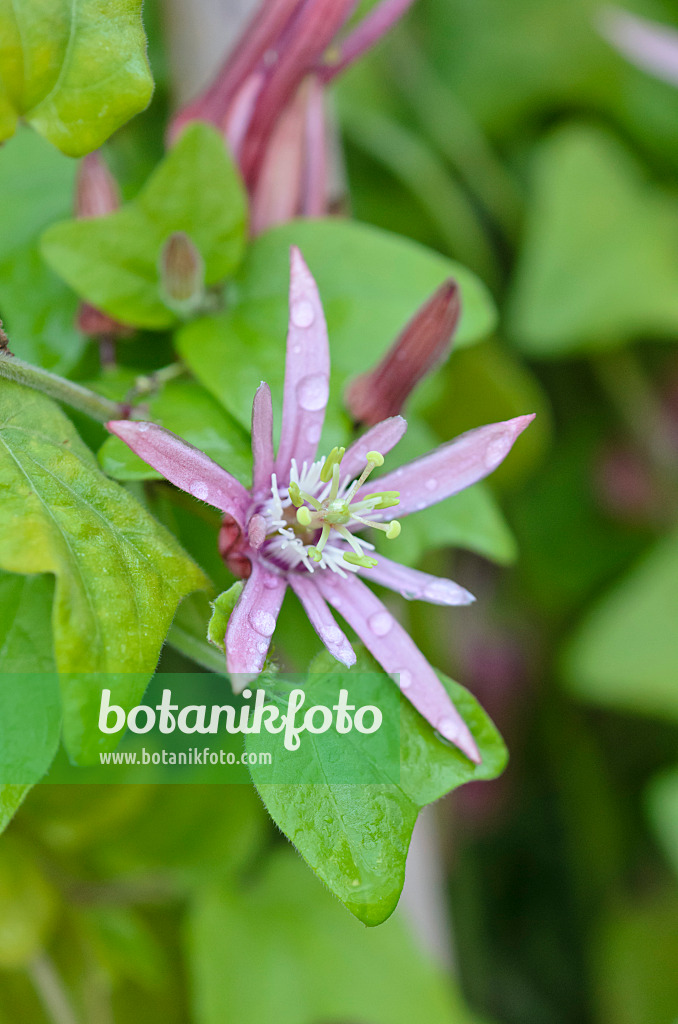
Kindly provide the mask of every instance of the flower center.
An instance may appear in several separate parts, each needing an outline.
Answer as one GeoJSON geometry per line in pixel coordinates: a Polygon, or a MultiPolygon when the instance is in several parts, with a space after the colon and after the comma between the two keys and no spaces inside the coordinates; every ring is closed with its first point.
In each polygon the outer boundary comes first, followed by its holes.
{"type": "Polygon", "coordinates": [[[373,521],[372,513],[397,505],[400,493],[393,491],[375,492],[356,500],[357,494],[375,468],[384,464],[384,458],[378,451],[367,452],[367,464],[359,477],[353,481],[348,478],[341,480],[341,465],[345,448],[334,448],[327,458],[299,469],[294,461],[287,491],[279,489],[275,475],[272,479],[272,498],[261,511],[269,527],[263,553],[285,568],[292,568],[301,564],[312,573],[315,567],[328,568],[343,575],[361,568],[373,568],[377,563],[372,544],[355,536],[351,531],[367,525],[384,532],[388,539],[395,539],[400,533],[400,524],[395,520],[385,523],[373,521]]]}

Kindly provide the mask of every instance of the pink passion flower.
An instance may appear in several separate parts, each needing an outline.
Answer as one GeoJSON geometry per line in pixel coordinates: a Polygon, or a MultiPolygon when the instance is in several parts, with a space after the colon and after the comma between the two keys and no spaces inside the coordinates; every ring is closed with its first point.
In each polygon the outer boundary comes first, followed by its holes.
{"type": "Polygon", "coordinates": [[[329,394],[330,357],[326,323],[316,285],[298,250],[291,250],[290,311],[280,444],[275,455],[272,437],[273,414],[270,388],[263,382],[254,396],[252,422],[253,482],[249,490],[198,449],[156,424],[123,420],[108,423],[108,429],[173,484],[225,513],[220,545],[227,561],[247,580],[229,621],[225,637],[226,664],[235,691],[240,691],[263,668],[287,586],[295,592],[322,642],[336,659],[350,668],[357,656],[329,608],[335,608],[385,670],[396,677],[403,693],[437,731],[477,764],[481,757],[469,730],[429,663],[405,630],[364,582],[363,577],[411,599],[442,605],[466,605],[474,600],[470,593],[452,581],[423,573],[374,554],[374,544],[355,535],[367,526],[395,539],[400,532],[400,519],[447,498],[487,476],[503,461],[516,439],[534,417],[529,415],[474,429],[409,464],[379,477],[378,486],[367,483],[369,475],[403,436],[407,422],[396,415],[373,426],[347,449],[336,448],[326,457],[316,458],[329,394]]]}

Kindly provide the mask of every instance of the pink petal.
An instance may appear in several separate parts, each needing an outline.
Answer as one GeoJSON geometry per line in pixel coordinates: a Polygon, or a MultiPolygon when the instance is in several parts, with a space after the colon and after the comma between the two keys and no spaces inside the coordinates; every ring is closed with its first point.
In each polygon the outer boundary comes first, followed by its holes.
{"type": "Polygon", "coordinates": [[[356,661],[356,655],[343,631],[338,627],[326,603],[316,585],[314,579],[309,576],[298,573],[289,573],[288,581],[302,604],[311,624],[328,650],[338,660],[350,668],[356,661]]]}
{"type": "Polygon", "coordinates": [[[287,481],[293,456],[300,467],[304,461],[313,462],[323,426],[329,390],[330,356],[326,322],[315,282],[297,248],[292,246],[291,255],[290,309],[280,446],[276,462],[276,470],[281,481],[287,481]]]}
{"type": "Polygon", "coordinates": [[[461,435],[425,456],[374,480],[370,480],[358,493],[356,500],[367,493],[385,490],[400,491],[400,502],[398,506],[373,514],[372,518],[387,519],[400,518],[439,502],[479,481],[495,470],[509,453],[516,439],[535,417],[531,414],[477,428],[461,435]]]}
{"type": "Polygon", "coordinates": [[[326,81],[331,80],[362,56],[365,52],[375,45],[410,8],[415,0],[382,0],[345,40],[341,46],[338,60],[323,68],[322,72],[326,81]]]}
{"type": "Polygon", "coordinates": [[[273,417],[271,392],[268,384],[262,382],[254,396],[252,416],[253,487],[254,492],[269,492],[271,487],[271,479],[274,469],[274,459],[272,435],[273,417]]]}
{"type": "MultiPolygon", "coordinates": [[[[405,433],[407,428],[407,422],[400,416],[395,416],[385,420],[366,431],[363,435],[348,448],[341,463],[342,476],[347,474],[352,478],[359,476],[366,464],[368,451],[377,451],[384,455],[390,451],[398,443],[405,433]]],[[[380,485],[372,490],[381,489],[380,485]]]]}
{"type": "Polygon", "coordinates": [[[255,558],[252,561],[252,572],[230,617],[225,640],[227,670],[231,676],[231,681],[234,692],[239,693],[263,668],[287,586],[285,577],[272,573],[255,558]]]}
{"type": "Polygon", "coordinates": [[[678,31],[655,22],[637,17],[615,8],[608,8],[599,15],[599,24],[602,34],[627,58],[641,68],[674,85],[678,85],[678,31]]]}
{"type": "Polygon", "coordinates": [[[107,429],[127,444],[138,456],[164,476],[168,481],[197,498],[232,516],[243,530],[246,514],[251,501],[250,493],[225,470],[201,451],[168,430],[150,422],[120,420],[107,422],[107,429]]]}
{"type": "Polygon", "coordinates": [[[336,608],[361,639],[386,672],[399,675],[401,689],[410,702],[437,731],[456,746],[475,763],[481,763],[480,754],[470,731],[433,670],[404,629],[365,584],[354,575],[344,579],[327,572],[318,572],[316,584],[327,601],[336,608]]]}
{"type": "Polygon", "coordinates": [[[440,605],[453,606],[468,605],[476,599],[467,590],[451,580],[428,574],[405,566],[379,555],[377,566],[366,571],[365,579],[393,590],[408,600],[418,600],[440,605]]]}

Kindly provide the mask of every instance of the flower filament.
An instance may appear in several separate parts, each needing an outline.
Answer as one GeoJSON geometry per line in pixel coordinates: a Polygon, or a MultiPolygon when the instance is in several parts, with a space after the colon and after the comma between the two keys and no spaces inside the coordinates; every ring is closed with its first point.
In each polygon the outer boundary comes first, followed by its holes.
{"type": "Polygon", "coordinates": [[[354,523],[372,527],[385,533],[387,539],[395,539],[401,532],[400,523],[396,520],[386,523],[377,523],[366,517],[372,512],[397,505],[399,501],[399,493],[394,491],[373,493],[356,502],[356,495],[374,469],[383,465],[385,459],[378,451],[367,452],[367,464],[359,478],[342,495],[340,485],[340,465],[345,452],[345,448],[334,448],[323,464],[319,479],[324,483],[331,483],[329,494],[321,501],[305,491],[295,482],[290,484],[289,493],[292,502],[297,508],[296,521],[303,530],[320,530],[321,534],[316,544],[309,547],[307,553],[309,558],[318,563],[323,559],[323,552],[333,529],[352,549],[344,554],[342,559],[350,565],[369,569],[377,564],[377,559],[365,553],[365,542],[353,536],[348,527],[354,523]]]}

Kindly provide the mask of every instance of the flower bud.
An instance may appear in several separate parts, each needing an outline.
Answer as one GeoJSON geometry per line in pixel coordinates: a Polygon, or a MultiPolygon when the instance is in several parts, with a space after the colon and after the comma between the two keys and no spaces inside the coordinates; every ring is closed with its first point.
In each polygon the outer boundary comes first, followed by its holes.
{"type": "Polygon", "coordinates": [[[203,258],[194,243],[185,232],[177,231],[172,234],[163,245],[160,258],[160,284],[162,297],[167,306],[180,316],[185,317],[197,311],[204,302],[205,294],[205,271],[203,258]]]}
{"type": "Polygon", "coordinates": [[[354,421],[372,426],[400,413],[414,386],[449,354],[453,335],[460,316],[460,303],[458,287],[453,280],[447,280],[416,314],[404,329],[394,344],[375,369],[354,379],[348,386],[345,397],[345,403],[354,421]]]}
{"type": "Polygon", "coordinates": [[[96,151],[85,156],[80,162],[76,178],[75,211],[76,217],[86,219],[104,216],[116,211],[120,205],[120,196],[117,183],[107,166],[96,151]]]}

